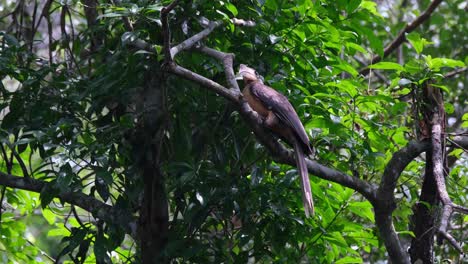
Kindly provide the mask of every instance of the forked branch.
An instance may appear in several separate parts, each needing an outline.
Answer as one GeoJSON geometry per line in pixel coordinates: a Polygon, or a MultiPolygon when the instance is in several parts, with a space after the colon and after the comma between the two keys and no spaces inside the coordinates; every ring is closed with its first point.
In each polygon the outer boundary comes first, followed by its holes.
{"type": "Polygon", "coordinates": [[[451,245],[461,253],[463,253],[462,247],[459,244],[447,230],[452,213],[456,210],[461,213],[468,214],[468,208],[454,204],[448,194],[445,182],[445,178],[443,162],[444,153],[443,152],[442,136],[443,118],[437,111],[433,116],[432,121],[432,156],[434,175],[440,200],[442,203],[442,212],[438,229],[439,238],[438,240],[440,244],[443,239],[447,240],[451,245]]]}

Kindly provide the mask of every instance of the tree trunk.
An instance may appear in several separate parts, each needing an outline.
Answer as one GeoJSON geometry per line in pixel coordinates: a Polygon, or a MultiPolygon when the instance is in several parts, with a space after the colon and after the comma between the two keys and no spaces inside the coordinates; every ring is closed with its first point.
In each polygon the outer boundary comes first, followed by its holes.
{"type": "Polygon", "coordinates": [[[415,236],[412,240],[409,252],[410,254],[411,262],[414,263],[418,260],[423,261],[420,263],[433,263],[433,250],[435,230],[435,214],[434,207],[437,202],[437,189],[433,172],[432,151],[426,151],[426,164],[425,175],[419,201],[413,208],[414,212],[412,219],[412,225],[411,229],[415,236]]]}
{"type": "Polygon", "coordinates": [[[162,77],[158,72],[160,67],[156,66],[148,72],[146,78],[146,86],[140,95],[140,99],[137,108],[142,107],[138,112],[142,113],[135,136],[135,158],[138,162],[139,172],[143,181],[143,191],[140,210],[139,229],[139,233],[142,263],[146,264],[157,263],[164,263],[169,262],[163,255],[167,243],[168,235],[168,204],[165,187],[164,175],[161,168],[162,162],[161,155],[165,132],[167,119],[167,111],[165,103],[165,85],[162,77]]]}
{"type": "MultiPolygon", "coordinates": [[[[438,213],[437,207],[439,199],[438,191],[434,173],[433,153],[432,149],[426,152],[426,160],[425,175],[421,191],[419,202],[413,209],[414,213],[412,220],[412,230],[415,236],[411,243],[410,254],[411,262],[422,261],[421,263],[428,264],[434,263],[434,238],[437,228],[435,221],[438,213]]],[[[440,89],[432,87],[430,80],[423,84],[422,91],[418,99],[420,103],[420,113],[423,117],[421,129],[421,136],[424,138],[432,136],[432,118],[436,112],[442,117],[441,126],[445,131],[445,112],[443,108],[444,103],[442,94],[440,89]]],[[[447,164],[446,155],[442,154],[439,158],[443,160],[443,164],[447,164]]],[[[441,143],[442,150],[445,148],[443,139],[441,143]]]]}

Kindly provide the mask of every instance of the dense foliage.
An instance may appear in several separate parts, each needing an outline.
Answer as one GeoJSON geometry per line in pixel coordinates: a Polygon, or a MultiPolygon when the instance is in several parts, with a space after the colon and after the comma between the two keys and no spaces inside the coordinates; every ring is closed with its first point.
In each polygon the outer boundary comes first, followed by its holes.
{"type": "MultiPolygon", "coordinates": [[[[297,172],[259,143],[235,104],[199,83],[167,70],[167,59],[164,55],[166,30],[160,11],[171,1],[36,1],[0,1],[0,78],[0,170],[1,198],[0,255],[4,263],[50,263],[54,261],[112,263],[145,263],[145,246],[154,248],[159,261],[203,263],[207,262],[358,263],[388,259],[388,248],[376,224],[374,204],[358,190],[346,187],[332,178],[310,174],[317,215],[304,218],[297,172]]],[[[395,1],[376,1],[200,0],[179,2],[168,15],[171,43],[175,45],[207,28],[203,20],[220,21],[221,25],[198,44],[235,55],[235,69],[241,63],[251,65],[264,77],[265,83],[286,95],[295,107],[311,139],[315,151],[312,160],[349,176],[378,187],[392,156],[411,142],[428,140],[431,136],[425,126],[427,102],[425,95],[428,86],[443,92],[443,106],[448,120],[444,135],[448,157],[445,169],[447,190],[454,204],[467,205],[467,140],[467,33],[466,0],[444,1],[394,49],[387,53],[386,47],[433,2],[425,0],[395,1]],[[240,26],[231,21],[235,18],[255,22],[254,26],[240,26]],[[370,63],[374,56],[384,57],[380,62],[370,63]]],[[[440,217],[441,203],[429,204],[419,200],[428,159],[422,153],[409,164],[398,179],[394,193],[396,208],[393,212],[393,225],[405,250],[415,238],[417,204],[425,204],[433,216],[440,217]]],[[[181,52],[174,59],[177,64],[229,88],[223,63],[194,48],[181,52]]],[[[461,251],[467,252],[467,216],[454,212],[451,218],[448,232],[460,246],[458,250],[446,240],[434,248],[435,260],[463,261],[461,251]]]]}

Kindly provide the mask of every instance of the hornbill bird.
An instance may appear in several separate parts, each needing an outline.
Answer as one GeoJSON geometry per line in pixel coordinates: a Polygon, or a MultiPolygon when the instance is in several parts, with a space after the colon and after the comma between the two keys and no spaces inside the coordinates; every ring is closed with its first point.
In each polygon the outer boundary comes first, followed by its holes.
{"type": "Polygon", "coordinates": [[[264,85],[260,77],[255,70],[241,63],[238,76],[243,78],[245,86],[243,90],[243,96],[253,110],[257,112],[264,120],[264,124],[287,143],[294,148],[297,167],[301,178],[301,184],[302,196],[306,217],[314,214],[314,208],[312,194],[309,179],[305,156],[312,154],[312,150],[309,144],[309,139],[301,122],[294,108],[285,96],[279,92],[268,86],[264,85]]]}

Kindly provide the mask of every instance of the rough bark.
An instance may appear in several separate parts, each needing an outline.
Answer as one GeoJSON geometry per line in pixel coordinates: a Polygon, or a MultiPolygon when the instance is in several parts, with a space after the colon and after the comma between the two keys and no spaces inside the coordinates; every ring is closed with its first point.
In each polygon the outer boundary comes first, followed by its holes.
{"type": "Polygon", "coordinates": [[[438,152],[434,152],[434,149],[442,149],[444,144],[440,141],[434,143],[431,132],[433,125],[441,125],[433,123],[433,117],[435,114],[444,116],[443,109],[443,100],[440,90],[437,90],[431,86],[430,82],[423,83],[422,91],[416,99],[421,102],[419,110],[422,117],[421,137],[431,137],[431,144],[430,149],[426,153],[425,175],[418,204],[413,209],[414,213],[412,217],[411,229],[415,236],[412,240],[409,252],[412,263],[422,261],[422,263],[434,263],[434,236],[437,230],[436,225],[437,210],[435,210],[439,200],[434,169],[434,158],[439,159],[446,159],[445,155],[438,152]]]}
{"type": "Polygon", "coordinates": [[[156,65],[153,71],[148,71],[147,78],[147,85],[142,92],[140,103],[144,113],[136,130],[134,146],[135,160],[138,161],[138,168],[142,180],[143,190],[140,211],[140,216],[138,230],[141,253],[141,259],[143,264],[156,263],[163,263],[167,262],[163,255],[164,250],[167,243],[168,233],[168,206],[165,185],[164,175],[161,166],[163,162],[161,155],[165,129],[166,129],[167,111],[165,103],[165,88],[163,76],[154,72],[160,72],[156,65]]]}
{"type": "Polygon", "coordinates": [[[420,260],[424,263],[433,263],[433,253],[434,237],[436,229],[435,228],[435,220],[434,207],[437,202],[437,189],[434,177],[432,157],[432,151],[430,150],[426,152],[426,161],[425,174],[420,196],[419,201],[413,208],[414,214],[411,219],[412,223],[411,229],[415,236],[411,243],[410,252],[411,262],[414,263],[418,260],[420,260]]]}

